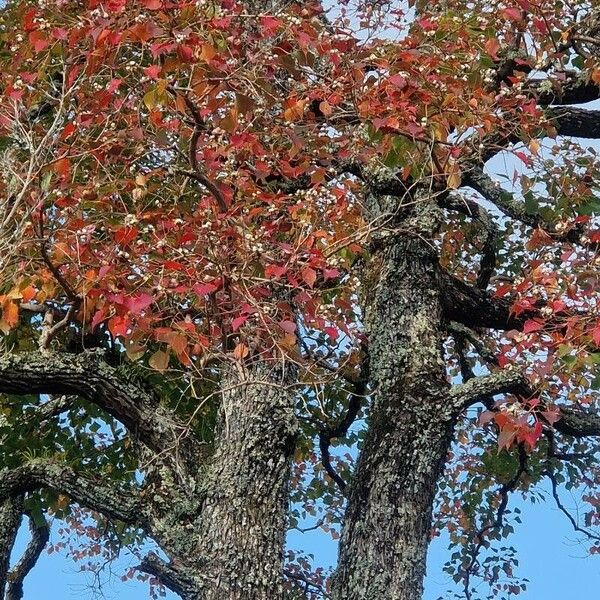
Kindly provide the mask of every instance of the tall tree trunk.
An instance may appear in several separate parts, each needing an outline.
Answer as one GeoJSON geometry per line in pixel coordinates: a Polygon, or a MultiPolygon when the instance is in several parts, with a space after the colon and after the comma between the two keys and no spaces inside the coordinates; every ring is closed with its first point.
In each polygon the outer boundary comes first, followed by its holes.
{"type": "MultiPolygon", "coordinates": [[[[222,379],[222,406],[215,453],[204,465],[198,478],[199,496],[203,499],[194,516],[185,517],[187,498],[178,491],[171,500],[165,516],[161,516],[154,522],[155,537],[172,560],[167,569],[157,561],[142,565],[143,569],[156,575],[187,600],[277,600],[283,597],[283,558],[289,499],[288,488],[297,427],[294,411],[294,396],[288,384],[292,378],[283,366],[263,363],[246,368],[239,365],[232,366],[222,379]]],[[[159,489],[164,490],[166,482],[162,480],[159,489]]]]}
{"type": "Polygon", "coordinates": [[[367,315],[371,380],[375,391],[366,438],[348,494],[348,505],[340,546],[338,570],[335,577],[333,597],[337,600],[421,600],[436,483],[452,438],[453,416],[445,404],[448,388],[442,352],[442,319],[438,259],[432,244],[418,236],[396,240],[380,251],[383,266],[374,298],[367,315]]]}

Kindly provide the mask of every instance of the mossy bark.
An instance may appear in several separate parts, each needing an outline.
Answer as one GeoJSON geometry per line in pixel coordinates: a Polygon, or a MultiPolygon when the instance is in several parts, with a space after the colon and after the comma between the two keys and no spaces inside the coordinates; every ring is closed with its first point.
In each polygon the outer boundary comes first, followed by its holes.
{"type": "MultiPolygon", "coordinates": [[[[154,536],[171,558],[172,576],[179,579],[178,593],[186,600],[277,600],[283,598],[283,556],[289,500],[288,487],[297,428],[292,391],[288,386],[290,378],[283,367],[260,364],[247,369],[238,364],[230,368],[223,381],[221,416],[214,455],[203,465],[198,477],[199,487],[195,495],[202,500],[198,504],[176,490],[171,499],[167,500],[165,514],[153,521],[154,536]],[[181,509],[173,510],[178,503],[181,509]]],[[[166,576],[152,567],[148,569],[160,577],[166,576]]],[[[162,492],[168,487],[163,479],[159,484],[162,492]]]]}
{"type": "Polygon", "coordinates": [[[339,564],[334,583],[333,599],[341,600],[421,600],[436,483],[451,442],[454,418],[446,403],[448,387],[442,351],[442,303],[437,256],[430,242],[416,236],[397,239],[379,251],[382,265],[378,285],[367,315],[371,381],[374,393],[368,429],[354,478],[348,490],[348,504],[339,553],[339,564]]]}

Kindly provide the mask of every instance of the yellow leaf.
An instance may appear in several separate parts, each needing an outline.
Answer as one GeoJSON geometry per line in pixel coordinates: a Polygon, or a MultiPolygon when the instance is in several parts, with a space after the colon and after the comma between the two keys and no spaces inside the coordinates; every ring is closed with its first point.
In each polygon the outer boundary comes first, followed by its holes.
{"type": "Polygon", "coordinates": [[[156,89],[153,89],[146,93],[143,98],[143,102],[148,109],[151,110],[158,104],[158,101],[156,89]]]}
{"type": "Polygon", "coordinates": [[[453,162],[448,165],[447,184],[450,189],[456,189],[460,187],[461,183],[461,172],[457,162],[453,162]]]}
{"type": "Polygon", "coordinates": [[[529,148],[532,153],[536,155],[537,155],[540,149],[540,145],[538,141],[536,139],[532,139],[529,144],[529,148]]]}
{"type": "Polygon", "coordinates": [[[150,357],[149,361],[149,365],[154,369],[159,372],[164,372],[167,368],[169,364],[169,353],[159,350],[150,357]]]}

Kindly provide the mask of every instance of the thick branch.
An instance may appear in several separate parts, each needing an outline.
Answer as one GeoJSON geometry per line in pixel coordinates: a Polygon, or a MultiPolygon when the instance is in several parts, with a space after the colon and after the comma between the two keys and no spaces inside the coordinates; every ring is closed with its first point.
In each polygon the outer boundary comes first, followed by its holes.
{"type": "Polygon", "coordinates": [[[561,407],[561,419],[554,424],[554,428],[561,433],[578,438],[596,436],[600,436],[600,414],[578,408],[571,408],[561,407]]]}
{"type": "Polygon", "coordinates": [[[556,108],[548,109],[547,113],[548,117],[555,126],[557,130],[558,134],[589,139],[600,138],[600,111],[596,110],[589,110],[581,108],[563,107],[556,108]]]}
{"type": "Polygon", "coordinates": [[[548,106],[552,104],[563,105],[578,104],[582,104],[596,100],[600,97],[600,87],[594,82],[582,78],[580,73],[574,72],[567,74],[565,80],[559,84],[554,81],[551,89],[548,89],[548,80],[544,79],[536,81],[532,81],[529,85],[527,90],[535,96],[538,103],[542,106],[548,106]]]}
{"type": "Polygon", "coordinates": [[[68,496],[74,501],[109,518],[121,521],[130,524],[142,524],[144,520],[141,500],[139,495],[132,489],[123,490],[106,484],[102,478],[79,472],[66,465],[49,461],[36,461],[11,469],[0,470],[0,500],[18,497],[25,493],[42,488],[48,488],[68,496]]]}
{"type": "Polygon", "coordinates": [[[511,302],[503,298],[495,298],[483,290],[469,285],[446,272],[442,271],[441,275],[445,292],[442,298],[445,316],[447,320],[457,322],[472,328],[481,327],[502,330],[520,329],[528,318],[537,314],[538,310],[522,312],[518,317],[511,313],[511,302]]]}
{"type": "Polygon", "coordinates": [[[20,494],[15,497],[9,497],[0,501],[0,598],[4,597],[4,591],[6,586],[10,563],[10,558],[22,517],[23,505],[23,499],[20,494]]]}
{"type": "Polygon", "coordinates": [[[100,407],[123,423],[133,435],[146,445],[154,450],[162,450],[174,441],[175,435],[166,416],[162,414],[158,401],[151,393],[123,379],[116,370],[103,360],[103,353],[99,351],[89,351],[81,354],[41,353],[25,353],[0,357],[0,393],[18,394],[61,394],[83,396],[100,407]]]}

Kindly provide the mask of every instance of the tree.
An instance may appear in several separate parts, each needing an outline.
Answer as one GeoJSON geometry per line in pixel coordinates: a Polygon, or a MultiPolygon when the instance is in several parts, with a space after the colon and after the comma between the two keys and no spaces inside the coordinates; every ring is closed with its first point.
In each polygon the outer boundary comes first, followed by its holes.
{"type": "Polygon", "coordinates": [[[154,540],[166,557],[144,554],[137,569],[188,600],[304,598],[328,594],[336,600],[420,599],[430,532],[445,526],[460,549],[447,566],[467,598],[475,598],[475,578],[483,578],[493,594],[508,596],[524,589],[512,572],[512,555],[488,552],[510,532],[509,493],[535,494],[535,485],[547,478],[560,509],[561,484],[583,488],[590,508],[584,525],[567,515],[597,553],[596,445],[600,429],[597,400],[600,324],[597,303],[600,171],[596,151],[570,139],[600,137],[600,112],[571,106],[600,98],[600,16],[593,2],[448,0],[408,10],[390,3],[344,2],[334,11],[324,4],[169,0],[129,0],[37,2],[17,0],[2,10],[0,112],[3,353],[0,359],[2,466],[0,473],[0,587],[10,599],[22,597],[23,580],[48,542],[47,514],[60,517],[83,543],[75,555],[110,557],[126,544],[142,555],[146,539],[154,540]],[[343,515],[338,568],[330,582],[284,553],[285,531],[305,511],[322,514],[317,524],[335,533],[343,515]],[[8,561],[23,515],[33,524],[31,546],[12,570],[8,561]],[[513,158],[499,180],[485,165],[498,154],[513,158]],[[360,446],[356,465],[331,446],[360,446]],[[351,425],[366,416],[368,426],[357,431],[351,425]]]}

